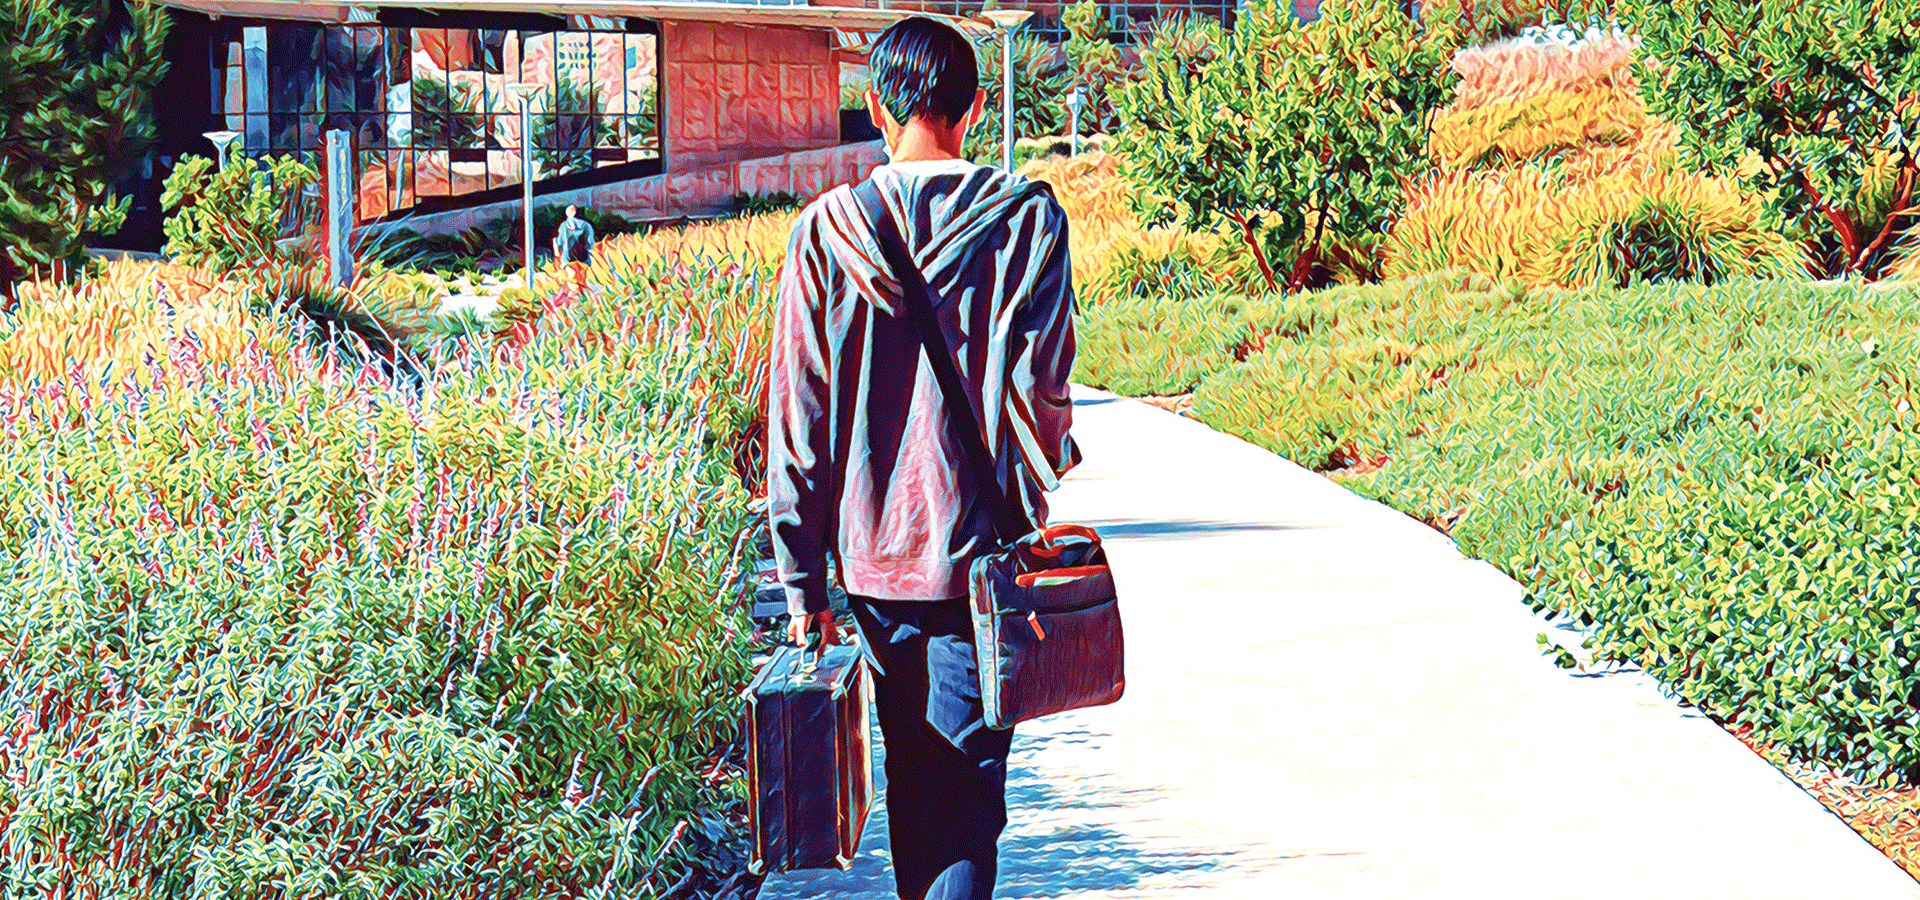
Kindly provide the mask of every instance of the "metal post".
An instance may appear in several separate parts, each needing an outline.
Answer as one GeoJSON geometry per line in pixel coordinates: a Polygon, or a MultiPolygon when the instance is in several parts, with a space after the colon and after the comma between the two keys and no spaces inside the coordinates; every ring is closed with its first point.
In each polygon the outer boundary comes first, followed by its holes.
{"type": "Polygon", "coordinates": [[[203,136],[213,144],[216,150],[216,171],[224,171],[230,147],[242,134],[238,131],[228,131],[203,132],[203,136]]]}
{"type": "Polygon", "coordinates": [[[534,194],[532,170],[534,141],[531,116],[531,94],[526,94],[521,97],[521,123],[524,241],[523,277],[528,288],[532,289],[535,259],[534,194]]]}
{"type": "Polygon", "coordinates": [[[1075,87],[1068,97],[1068,104],[1070,112],[1070,155],[1078,156],[1078,116],[1083,100],[1083,93],[1081,87],[1075,87]]]}
{"type": "Polygon", "coordinates": [[[1014,86],[1012,40],[1012,32],[1032,15],[1032,11],[1002,8],[983,10],[980,17],[1002,31],[1003,42],[1003,92],[1004,96],[1003,115],[1003,167],[1009,171],[1013,169],[1014,119],[1014,86]]]}
{"type": "Polygon", "coordinates": [[[1003,128],[1004,133],[1003,168],[1011,172],[1013,168],[1014,126],[1014,84],[1012,46],[1012,28],[1002,29],[1004,50],[1003,61],[1003,81],[1004,103],[1003,128]]]}
{"type": "Polygon", "coordinates": [[[327,131],[325,140],[327,184],[326,210],[328,254],[333,283],[337,286],[345,286],[352,281],[354,261],[350,248],[354,217],[354,184],[350,133],[342,128],[327,131]]]}

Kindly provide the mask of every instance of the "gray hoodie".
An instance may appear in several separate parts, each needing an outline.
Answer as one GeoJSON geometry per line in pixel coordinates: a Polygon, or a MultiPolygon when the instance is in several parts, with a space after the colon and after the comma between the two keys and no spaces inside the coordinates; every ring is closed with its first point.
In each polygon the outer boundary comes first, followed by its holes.
{"type": "MultiPolygon", "coordinates": [[[[768,491],[776,560],[792,614],[827,609],[826,558],[835,555],[846,592],[879,599],[930,600],[964,596],[970,562],[994,549],[989,515],[967,475],[947,406],[899,298],[899,292],[850,188],[842,185],[813,202],[798,218],[781,278],[772,340],[768,491]]],[[[934,294],[932,299],[965,381],[974,389],[1003,485],[1024,504],[1030,522],[1045,522],[1045,490],[1080,458],[1068,433],[1071,415],[1068,380],[1074,358],[1073,303],[1066,216],[1048,192],[1032,190],[1026,178],[958,160],[884,165],[873,174],[934,294]]]]}

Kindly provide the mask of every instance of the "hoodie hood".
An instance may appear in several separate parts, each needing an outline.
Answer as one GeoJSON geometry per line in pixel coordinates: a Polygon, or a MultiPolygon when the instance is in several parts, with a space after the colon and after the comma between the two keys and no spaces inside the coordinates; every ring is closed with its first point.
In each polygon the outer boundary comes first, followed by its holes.
{"type": "MultiPolygon", "coordinates": [[[[963,159],[882,165],[872,174],[901,227],[904,239],[928,282],[937,291],[952,290],[983,243],[982,237],[1006,233],[1017,206],[1034,198],[1040,187],[1028,178],[993,167],[978,166],[963,159]]],[[[893,284],[892,275],[885,273],[879,248],[849,186],[841,186],[823,199],[821,214],[829,218],[843,235],[858,242],[863,253],[842,255],[840,261],[855,280],[893,284]]],[[[893,312],[890,292],[872,298],[893,312]]]]}

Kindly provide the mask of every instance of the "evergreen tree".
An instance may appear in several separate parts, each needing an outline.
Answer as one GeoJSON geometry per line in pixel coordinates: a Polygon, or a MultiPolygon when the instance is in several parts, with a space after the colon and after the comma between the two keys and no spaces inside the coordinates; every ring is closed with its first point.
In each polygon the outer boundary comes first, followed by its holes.
{"type": "Polygon", "coordinates": [[[11,297],[13,281],[30,271],[50,269],[57,279],[84,258],[84,235],[116,229],[126,214],[127,199],[112,197],[111,188],[145,152],[155,134],[149,100],[164,71],[163,49],[168,22],[165,12],[148,0],[0,0],[0,292],[11,297]]]}

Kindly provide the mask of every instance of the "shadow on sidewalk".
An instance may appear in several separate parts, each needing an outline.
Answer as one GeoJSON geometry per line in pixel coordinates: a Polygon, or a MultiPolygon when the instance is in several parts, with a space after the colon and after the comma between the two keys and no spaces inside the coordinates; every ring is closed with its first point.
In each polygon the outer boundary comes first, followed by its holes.
{"type": "Polygon", "coordinates": [[[1106,773],[1048,771],[1047,764],[1066,756],[1098,757],[1097,738],[1072,725],[1062,728],[1038,727],[1033,733],[1017,735],[1008,787],[1009,827],[1001,839],[1000,874],[994,896],[1000,900],[1027,900],[1075,896],[1091,893],[1202,886],[1234,880],[1232,871],[1259,871],[1298,856],[1331,855],[1323,852],[1289,853],[1258,845],[1203,845],[1173,837],[1142,837],[1156,817],[1152,808],[1165,792],[1125,786],[1106,773]],[[1130,834],[1122,830],[1130,822],[1148,826],[1130,834]]]}
{"type": "Polygon", "coordinates": [[[1154,521],[1124,520],[1084,523],[1096,528],[1103,538],[1170,538],[1184,536],[1203,536],[1236,533],[1280,532],[1319,529],[1342,526],[1309,523],[1264,522],[1193,519],[1154,521]]]}
{"type": "MultiPolygon", "coordinates": [[[[1009,824],[1002,837],[995,900],[1037,900],[1140,889],[1163,890],[1171,886],[1230,887],[1237,873],[1261,872],[1294,858],[1351,854],[1321,850],[1283,851],[1260,845],[1205,845],[1169,837],[1145,837],[1120,830],[1128,822],[1147,824],[1157,819],[1153,807],[1164,791],[1129,787],[1110,774],[1061,768],[1078,760],[1098,762],[1100,738],[1068,715],[1020,726],[1011,756],[1007,792],[1009,824]]],[[[884,791],[885,774],[876,754],[876,802],[866,827],[859,854],[850,871],[811,870],[776,876],[763,887],[759,900],[798,900],[823,896],[843,900],[894,900],[884,791]]]]}

